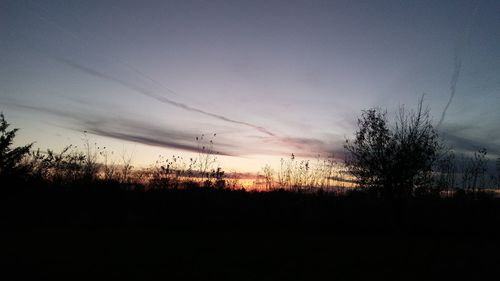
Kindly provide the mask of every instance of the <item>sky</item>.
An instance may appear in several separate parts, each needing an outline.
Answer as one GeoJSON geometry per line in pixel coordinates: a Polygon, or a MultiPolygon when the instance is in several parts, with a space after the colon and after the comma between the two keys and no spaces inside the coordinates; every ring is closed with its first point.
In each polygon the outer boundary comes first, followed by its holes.
{"type": "Polygon", "coordinates": [[[351,137],[356,129],[356,119],[364,108],[381,107],[393,114],[401,104],[413,108],[424,93],[424,103],[429,106],[435,126],[448,145],[458,152],[470,152],[485,147],[492,158],[500,155],[500,2],[496,0],[472,1],[279,1],[132,1],[0,0],[0,108],[9,123],[20,129],[16,144],[21,145],[35,141],[35,147],[59,150],[70,144],[81,146],[84,138],[121,156],[132,155],[134,166],[146,166],[155,162],[160,155],[191,157],[212,140],[221,165],[226,171],[258,172],[265,164],[278,165],[280,159],[293,153],[299,157],[342,156],[345,139],[351,137]]]}

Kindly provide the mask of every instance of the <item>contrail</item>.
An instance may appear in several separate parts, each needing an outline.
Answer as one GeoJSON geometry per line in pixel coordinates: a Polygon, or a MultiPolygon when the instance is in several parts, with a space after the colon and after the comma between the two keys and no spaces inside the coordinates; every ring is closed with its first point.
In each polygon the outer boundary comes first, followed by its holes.
{"type": "Polygon", "coordinates": [[[181,108],[188,111],[195,112],[218,119],[224,121],[235,124],[243,125],[249,127],[250,127],[270,136],[274,136],[276,135],[263,127],[252,124],[247,122],[236,120],[217,114],[213,113],[200,109],[192,107],[183,103],[177,102],[166,97],[157,95],[148,90],[136,85],[126,81],[117,78],[105,73],[96,70],[67,59],[51,56],[50,57],[71,67],[78,70],[99,78],[111,81],[121,85],[129,89],[141,94],[149,97],[166,104],[172,105],[176,107],[181,108]]]}
{"type": "MultiPolygon", "coordinates": [[[[53,26],[63,33],[69,36],[80,43],[80,45],[87,49],[91,49],[87,41],[79,35],[65,26],[61,25],[55,20],[46,15],[42,15],[39,11],[33,9],[28,11],[32,13],[41,20],[44,21],[53,26]]],[[[126,68],[138,75],[142,78],[156,85],[161,89],[174,95],[179,95],[178,93],[163,84],[142,71],[135,67],[133,65],[122,59],[117,58],[111,59],[108,57],[101,56],[100,59],[103,60],[114,61],[112,62],[120,64],[126,68]]],[[[39,9],[43,10],[45,14],[51,14],[47,9],[35,2],[31,3],[39,9]]]]}
{"type": "Polygon", "coordinates": [[[452,102],[455,95],[456,89],[457,84],[459,80],[462,68],[462,58],[463,52],[467,44],[469,43],[472,31],[472,25],[477,13],[479,6],[477,0],[473,11],[465,27],[461,37],[459,41],[455,51],[454,62],[454,69],[451,77],[450,84],[450,96],[448,101],[441,115],[441,117],[436,127],[440,127],[445,118],[447,110],[452,102]]]}
{"type": "Polygon", "coordinates": [[[447,111],[455,95],[456,90],[456,86],[460,75],[462,65],[461,56],[457,55],[455,55],[454,62],[454,69],[450,82],[450,96],[448,101],[443,111],[440,119],[436,127],[440,127],[442,123],[443,122],[447,111]]]}
{"type": "MultiPolygon", "coordinates": [[[[189,111],[194,112],[215,118],[227,122],[241,125],[252,128],[266,135],[271,136],[279,140],[285,145],[290,146],[297,147],[296,140],[299,146],[304,143],[304,139],[298,138],[290,138],[278,136],[264,127],[250,123],[233,119],[184,104],[164,96],[165,92],[175,96],[181,96],[177,92],[166,86],[146,73],[135,67],[122,58],[112,58],[101,56],[100,59],[120,64],[123,67],[131,71],[143,79],[148,81],[155,85],[159,88],[160,93],[156,93],[148,89],[94,69],[71,60],[55,56],[46,51],[44,54],[55,60],[65,64],[75,69],[101,79],[104,79],[118,84],[135,92],[154,99],[160,102],[167,104],[189,111]]],[[[28,10],[41,20],[53,26],[66,35],[77,41],[85,48],[90,49],[90,45],[86,39],[49,16],[51,11],[40,5],[35,1],[30,1],[37,9],[28,10]],[[38,10],[43,10],[43,14],[38,10]]],[[[35,49],[33,46],[29,46],[35,49]]]]}
{"type": "MultiPolygon", "coordinates": [[[[104,79],[112,81],[132,90],[139,93],[155,99],[163,103],[165,103],[190,111],[199,113],[219,119],[228,122],[242,125],[250,127],[270,136],[275,136],[275,134],[264,128],[247,122],[231,119],[221,115],[216,114],[192,107],[185,104],[174,101],[166,97],[154,94],[150,91],[136,85],[82,65],[70,60],[49,55],[50,57],[67,65],[91,75],[104,79]]],[[[175,95],[179,95],[178,93],[136,68],[130,64],[122,61],[118,61],[123,65],[131,70],[135,73],[170,93],[175,95]]],[[[88,43],[75,33],[69,30],[50,18],[46,17],[35,11],[33,11],[40,19],[53,25],[63,32],[87,46],[88,43]]],[[[34,5],[48,13],[46,9],[36,4],[34,5]]]]}

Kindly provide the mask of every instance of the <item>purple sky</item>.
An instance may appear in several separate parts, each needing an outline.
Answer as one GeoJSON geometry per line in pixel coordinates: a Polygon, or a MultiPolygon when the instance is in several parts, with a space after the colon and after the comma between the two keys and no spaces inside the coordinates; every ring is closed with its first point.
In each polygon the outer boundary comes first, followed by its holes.
{"type": "Polygon", "coordinates": [[[14,126],[20,128],[18,144],[36,141],[38,147],[59,149],[68,144],[81,145],[82,131],[87,131],[91,140],[118,152],[125,150],[133,153],[136,166],[153,163],[160,154],[192,155],[197,149],[196,136],[217,134],[214,148],[221,153],[221,164],[228,170],[257,171],[266,163],[274,164],[291,153],[311,157],[318,154],[341,153],[344,139],[354,133],[356,118],[362,109],[378,106],[394,112],[401,103],[413,107],[423,92],[437,126],[448,103],[439,131],[456,151],[473,151],[485,146],[493,157],[500,152],[500,1],[170,1],[62,1],[5,0],[0,3],[0,109],[14,126]]]}

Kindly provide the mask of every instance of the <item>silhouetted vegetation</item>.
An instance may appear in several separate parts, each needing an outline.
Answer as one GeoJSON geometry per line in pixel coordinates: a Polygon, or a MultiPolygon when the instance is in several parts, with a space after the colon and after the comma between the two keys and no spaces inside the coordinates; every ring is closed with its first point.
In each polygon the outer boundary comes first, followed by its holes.
{"type": "Polygon", "coordinates": [[[278,170],[274,170],[271,166],[266,165],[257,176],[258,178],[256,185],[260,187],[266,187],[263,189],[268,191],[280,189],[297,192],[308,192],[321,190],[325,190],[332,192],[346,191],[345,187],[344,172],[341,165],[337,162],[333,155],[327,158],[323,158],[318,155],[315,160],[298,160],[293,153],[288,159],[281,158],[278,170]]]}
{"type": "MultiPolygon", "coordinates": [[[[290,159],[282,159],[278,171],[266,165],[255,182],[264,191],[295,192],[317,196],[330,196],[389,198],[403,198],[428,196],[447,197],[471,195],[475,199],[479,193],[492,197],[485,193],[489,184],[494,187],[500,180],[499,174],[489,174],[487,152],[483,148],[470,157],[462,156],[459,167],[453,150],[445,150],[432,125],[428,109],[423,109],[423,100],[419,101],[416,111],[408,111],[401,106],[394,123],[389,122],[387,112],[380,109],[370,109],[362,112],[354,140],[348,140],[345,146],[348,156],[344,164],[338,162],[333,156],[326,158],[317,157],[315,161],[298,159],[292,153],[290,159]]],[[[75,187],[92,189],[97,186],[105,191],[108,186],[126,192],[155,192],[169,190],[224,190],[228,192],[246,192],[236,178],[226,174],[219,166],[213,140],[214,135],[207,139],[205,135],[196,138],[199,150],[198,156],[187,160],[180,156],[161,157],[148,169],[135,169],[131,164],[132,156],[123,152],[118,161],[112,157],[114,153],[91,142],[85,131],[83,137],[83,153],[71,144],[58,153],[49,149],[45,151],[31,149],[32,144],[11,148],[18,129],[10,129],[2,113],[1,118],[0,174],[5,192],[14,193],[26,187],[36,188],[40,191],[47,187],[59,187],[69,190],[75,187]]],[[[495,167],[498,173],[500,165],[498,159],[495,167]]]]}
{"type": "MultiPolygon", "coordinates": [[[[186,160],[179,156],[161,157],[149,169],[133,169],[130,155],[122,153],[121,161],[111,157],[113,153],[90,142],[85,133],[83,153],[70,145],[60,152],[32,150],[30,145],[12,148],[17,129],[10,130],[2,114],[1,139],[1,180],[0,219],[10,242],[3,249],[21,280],[30,277],[41,278],[56,265],[72,274],[89,273],[78,266],[89,264],[92,259],[104,264],[103,258],[93,255],[110,246],[109,259],[120,261],[118,270],[105,266],[97,273],[106,277],[113,270],[123,273],[126,267],[139,279],[149,279],[147,274],[178,274],[200,279],[212,274],[230,279],[254,279],[243,275],[256,270],[236,264],[237,259],[248,262],[259,260],[266,264],[257,270],[271,279],[306,279],[320,273],[337,274],[345,269],[345,276],[355,278],[373,278],[372,274],[358,273],[358,267],[371,265],[382,278],[388,268],[401,274],[415,267],[429,267],[435,273],[442,273],[443,258],[448,261],[448,269],[458,274],[475,272],[477,266],[494,265],[496,239],[484,243],[470,237],[500,234],[500,203],[498,199],[478,188],[487,181],[486,152],[482,150],[462,162],[462,171],[457,167],[455,154],[451,151],[443,152],[427,113],[420,105],[415,112],[400,111],[395,125],[390,126],[385,112],[377,109],[363,111],[354,143],[348,142],[346,149],[353,153],[347,163],[347,174],[344,166],[332,157],[313,161],[299,160],[292,154],[289,159],[283,159],[277,172],[269,166],[263,168],[261,177],[266,191],[247,191],[218,166],[212,139],[205,141],[205,136],[198,138],[200,148],[198,156],[186,160]],[[138,265],[144,260],[154,264],[152,254],[162,269],[143,268],[138,265]],[[376,259],[373,263],[358,260],[359,254],[376,259]],[[148,250],[123,253],[124,249],[142,249],[146,242],[148,250]],[[391,264],[408,255],[407,260],[393,268],[391,264]],[[72,253],[60,241],[75,245],[72,253]],[[41,238],[52,243],[50,249],[44,247],[41,238]],[[406,198],[396,204],[390,198],[406,198]],[[101,235],[117,235],[103,241],[101,235]],[[39,270],[33,264],[46,264],[39,270]],[[34,233],[34,238],[26,238],[27,233],[34,233]],[[75,264],[65,262],[66,258],[72,259],[75,264]],[[38,250],[45,251],[46,255],[38,255],[38,250]],[[470,254],[482,256],[469,259],[470,254]],[[290,264],[284,269],[278,269],[284,264],[290,264]],[[372,250],[379,254],[370,256],[372,250]],[[334,266],[336,273],[328,269],[334,266]]],[[[415,280],[426,277],[417,269],[415,280]]]]}
{"type": "Polygon", "coordinates": [[[17,131],[18,129],[9,130],[9,125],[6,121],[4,117],[3,113],[0,113],[0,180],[4,181],[7,180],[19,177],[28,172],[22,162],[24,158],[29,152],[32,145],[28,145],[20,147],[12,148],[11,147],[17,131]]]}
{"type": "Polygon", "coordinates": [[[437,134],[432,126],[428,108],[423,110],[423,100],[421,99],[415,111],[407,111],[402,105],[393,124],[389,123],[386,111],[379,109],[364,110],[358,122],[358,128],[353,141],[347,140],[345,147],[349,153],[345,163],[349,172],[356,178],[359,185],[364,187],[375,188],[382,196],[391,197],[409,197],[419,190],[431,188],[432,169],[438,157],[440,146],[437,134]]]}

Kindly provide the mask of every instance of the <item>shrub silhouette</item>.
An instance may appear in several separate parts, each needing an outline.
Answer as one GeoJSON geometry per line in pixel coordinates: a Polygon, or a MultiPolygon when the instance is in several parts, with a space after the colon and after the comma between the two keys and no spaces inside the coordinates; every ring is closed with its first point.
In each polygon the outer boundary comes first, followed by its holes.
{"type": "Polygon", "coordinates": [[[350,174],[355,177],[359,185],[375,188],[382,197],[405,197],[410,196],[418,189],[422,190],[430,187],[432,167],[437,158],[438,152],[441,146],[436,133],[432,125],[429,110],[422,107],[423,99],[421,98],[415,111],[408,111],[401,105],[393,126],[388,122],[387,112],[377,108],[368,109],[363,111],[361,116],[358,120],[358,129],[353,140],[346,139],[345,149],[349,152],[346,161],[346,166],[350,174]]]}
{"type": "Polygon", "coordinates": [[[83,153],[75,150],[74,146],[70,145],[64,148],[61,152],[57,153],[50,149],[45,152],[41,152],[39,148],[35,151],[31,151],[27,160],[27,164],[29,168],[29,175],[33,180],[42,181],[47,181],[53,184],[59,185],[64,184],[68,185],[89,178],[86,166],[86,155],[83,153]]]}

